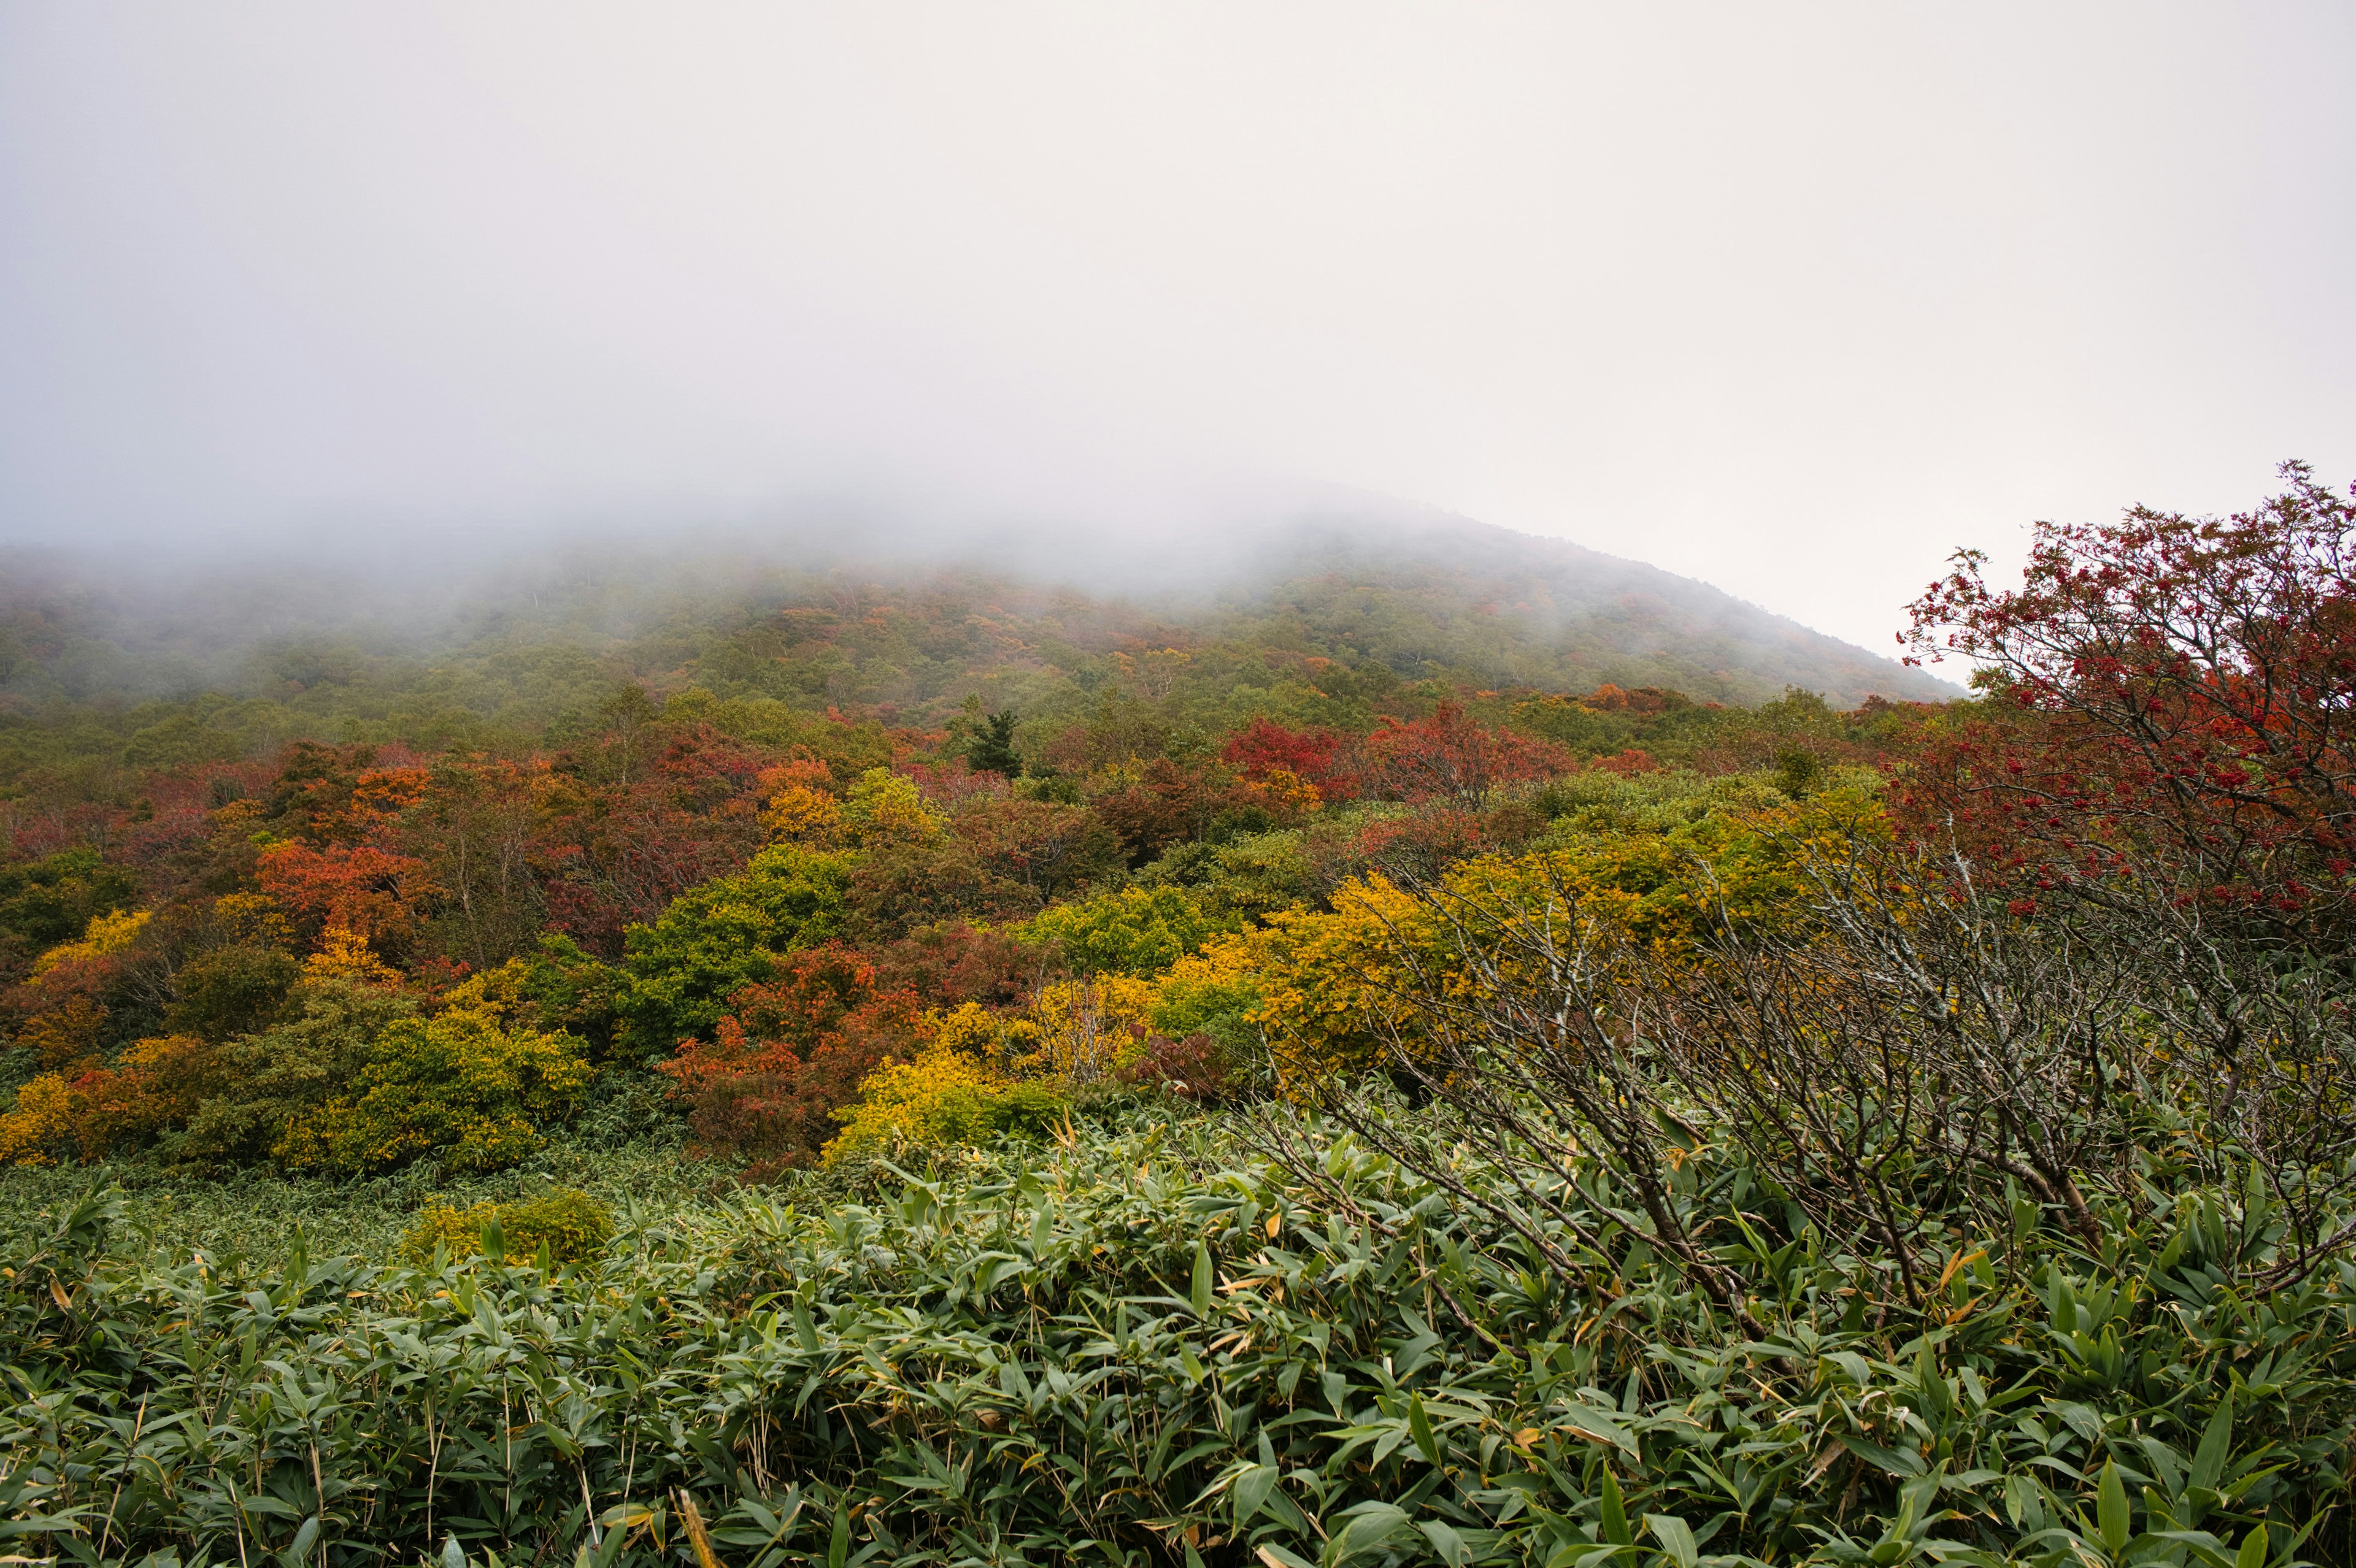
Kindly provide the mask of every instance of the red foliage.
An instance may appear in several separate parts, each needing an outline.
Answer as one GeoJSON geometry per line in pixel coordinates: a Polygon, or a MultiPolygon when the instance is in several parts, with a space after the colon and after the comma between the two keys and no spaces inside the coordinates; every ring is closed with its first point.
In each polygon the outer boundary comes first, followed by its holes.
{"type": "Polygon", "coordinates": [[[342,926],[375,943],[406,938],[417,902],[433,891],[424,862],[363,844],[320,848],[297,840],[270,847],[258,858],[257,876],[263,891],[314,934],[328,926],[342,926]]]}
{"type": "Polygon", "coordinates": [[[1629,748],[1611,756],[1600,758],[1590,764],[1596,770],[1624,776],[1630,776],[1655,770],[1658,765],[1650,754],[1639,748],[1629,748]]]}
{"type": "Polygon", "coordinates": [[[1222,1049],[1210,1036],[1199,1033],[1177,1040],[1156,1036],[1147,1040],[1142,1051],[1120,1071],[1120,1076],[1130,1082],[1201,1102],[1225,1101],[1233,1091],[1232,1078],[1222,1049]]]}
{"type": "Polygon", "coordinates": [[[2133,868],[2184,896],[2256,914],[2287,931],[2345,915],[2356,877],[2356,560],[2349,553],[2356,505],[2313,483],[2304,466],[2287,465],[2290,489],[2247,514],[2199,519],[2138,507],[2111,526],[2040,526],[2021,587],[2000,592],[1985,584],[1982,557],[1966,551],[1912,609],[1915,658],[1954,653],[1981,665],[1977,682],[1997,699],[1987,714],[1923,745],[1899,802],[1921,831],[1948,830],[2028,893],[2068,888],[2133,868]]]}
{"type": "Polygon", "coordinates": [[[715,1030],[715,1041],[682,1040],[677,1057],[659,1069],[678,1082],[694,1133],[704,1145],[752,1157],[756,1173],[809,1161],[835,1133],[834,1112],[855,1100],[860,1083],[889,1056],[912,1051],[923,1010],[973,1000],[991,1006],[1009,1006],[1027,989],[1029,958],[1011,938],[966,927],[948,927],[895,944],[873,958],[836,942],[787,958],[776,979],[738,990],[715,1030]]]}
{"type": "Polygon", "coordinates": [[[1343,747],[1343,736],[1319,726],[1292,731],[1264,718],[1255,718],[1247,727],[1229,735],[1221,751],[1221,759],[1247,779],[1260,783],[1279,772],[1287,772],[1318,788],[1321,797],[1328,801],[1349,798],[1351,781],[1336,767],[1343,747]]]}
{"type": "Polygon", "coordinates": [[[1478,809],[1491,792],[1501,784],[1538,779],[1562,773],[1571,765],[1569,753],[1558,745],[1508,731],[1490,731],[1474,722],[1460,704],[1442,701],[1427,719],[1405,722],[1387,718],[1361,744],[1365,793],[1376,797],[1417,802],[1450,797],[1478,809]]]}

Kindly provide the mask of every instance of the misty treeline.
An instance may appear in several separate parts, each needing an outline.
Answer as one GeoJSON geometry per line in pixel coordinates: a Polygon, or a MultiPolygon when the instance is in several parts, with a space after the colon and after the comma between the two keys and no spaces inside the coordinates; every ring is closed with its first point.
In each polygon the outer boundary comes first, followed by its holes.
{"type": "MultiPolygon", "coordinates": [[[[2345,1561],[2356,1387],[2356,1036],[2351,1036],[2356,507],[2293,465],[2282,494],[2244,515],[2045,528],[2018,588],[1965,554],[1913,609],[1915,656],[1960,655],[1980,673],[1967,700],[1716,706],[1664,686],[1476,684],[1461,671],[1235,639],[1110,645],[1033,687],[980,658],[907,708],[637,679],[501,746],[364,734],[108,769],[105,787],[24,794],[1,894],[10,1034],[0,1530],[27,1557],[329,1561],[1234,1564],[1969,1563],[2274,1565],[2345,1561]]],[[[909,598],[807,613],[840,668],[868,679],[913,613],[909,598]]]]}
{"type": "Polygon", "coordinates": [[[1078,720],[1119,695],[1157,703],[1157,719],[1204,740],[1253,715],[1351,728],[1452,690],[1573,694],[1605,685],[1675,688],[1699,701],[1752,705],[1796,686],[1846,709],[1873,692],[1895,699],[1952,695],[1922,677],[1655,569],[1471,525],[1404,537],[1370,523],[1339,537],[1277,530],[1265,560],[1229,540],[1105,559],[1106,542],[1044,553],[1035,541],[964,562],[940,541],[914,541],[892,564],[816,558],[780,565],[777,540],[725,554],[710,539],[664,547],[623,538],[510,560],[449,550],[343,566],[288,550],[248,564],[63,557],[0,559],[0,790],[14,797],[118,794],[143,770],[268,755],[294,739],[518,752],[565,744],[590,731],[616,690],[638,685],[661,700],[692,689],[732,705],[723,721],[774,739],[800,716],[834,710],[894,727],[940,730],[978,690],[991,710],[1016,709],[1034,731],[1078,720]]]}

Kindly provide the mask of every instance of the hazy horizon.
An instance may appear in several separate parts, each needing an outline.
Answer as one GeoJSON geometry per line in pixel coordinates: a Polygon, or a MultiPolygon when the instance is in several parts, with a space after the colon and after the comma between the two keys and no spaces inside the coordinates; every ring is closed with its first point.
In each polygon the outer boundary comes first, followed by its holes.
{"type": "Polygon", "coordinates": [[[1998,8],[1945,16],[1867,6],[1537,11],[1512,6],[932,7],[0,7],[0,540],[156,557],[284,539],[352,559],[752,528],[832,505],[846,517],[919,519],[947,551],[997,536],[1160,549],[1333,496],[1452,514],[1657,565],[1884,655],[1904,604],[1959,544],[2010,560],[2033,518],[2099,519],[2136,501],[2201,513],[2250,505],[2293,456],[2337,485],[2355,477],[2355,114],[2342,88],[2356,18],[2337,6],[1998,8]]]}

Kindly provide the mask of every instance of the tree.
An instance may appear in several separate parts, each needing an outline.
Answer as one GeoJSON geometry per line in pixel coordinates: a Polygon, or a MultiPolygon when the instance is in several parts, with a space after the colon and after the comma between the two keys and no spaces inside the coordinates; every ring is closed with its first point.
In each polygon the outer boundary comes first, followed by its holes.
{"type": "Polygon", "coordinates": [[[1502,784],[1538,779],[1566,771],[1570,760],[1558,745],[1505,731],[1491,732],[1479,726],[1459,704],[1443,701],[1425,719],[1405,722],[1387,718],[1362,743],[1365,792],[1375,797],[1416,802],[1450,797],[1476,811],[1485,805],[1492,791],[1502,784]]]}
{"type": "Polygon", "coordinates": [[[1015,748],[1013,737],[1017,716],[1013,710],[1006,709],[988,715],[982,729],[971,739],[967,751],[968,764],[973,771],[995,773],[1010,780],[1020,778],[1024,772],[1023,759],[1015,748]]]}
{"type": "Polygon", "coordinates": [[[686,1037],[709,1039],[732,992],[772,977],[780,956],[839,936],[843,931],[852,857],[778,844],[755,856],[741,875],[719,878],[680,895],[653,924],[630,927],[626,939],[627,982],[616,1000],[623,1048],[638,1055],[666,1054],[686,1037]]]}
{"type": "Polygon", "coordinates": [[[2356,505],[2316,484],[2304,464],[2284,466],[2289,488],[2248,512],[2210,519],[2135,507],[2115,525],[2039,525],[2021,586],[2002,592],[1987,584],[1984,556],[1965,550],[1912,608],[1912,660],[1961,656],[1981,666],[1974,680],[1989,699],[1978,714],[1918,754],[1900,799],[1918,827],[1954,831],[1985,872],[2002,876],[2023,900],[2119,891],[2123,878],[2166,900],[2190,898],[2299,945],[2336,940],[2348,925],[2356,876],[2356,505]]]}

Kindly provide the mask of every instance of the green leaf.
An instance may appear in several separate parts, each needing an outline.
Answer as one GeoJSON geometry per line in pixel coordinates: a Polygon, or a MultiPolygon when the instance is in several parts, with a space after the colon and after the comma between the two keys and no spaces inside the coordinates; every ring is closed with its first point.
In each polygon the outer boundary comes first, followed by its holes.
{"type": "Polygon", "coordinates": [[[1601,1494],[1602,1528],[1605,1541],[1617,1547],[1633,1544],[1633,1535],[1627,1520],[1621,1490],[1612,1471],[1607,1467],[1603,1470],[1601,1494]]]}
{"type": "Polygon", "coordinates": [[[1574,1403],[1564,1408],[1564,1419],[1585,1434],[1601,1439],[1617,1447],[1633,1462],[1641,1464],[1641,1454],[1633,1438],[1626,1430],[1593,1406],[1574,1403]]]}
{"type": "Polygon", "coordinates": [[[2197,1489],[2217,1490],[2230,1456],[2233,1422],[2233,1402],[2230,1390],[2207,1425],[2191,1464],[2190,1485],[2197,1489]]]}
{"type": "Polygon", "coordinates": [[[2115,1558],[2122,1551],[2132,1535],[2128,1497],[2115,1461],[2106,1461],[2098,1484],[2096,1508],[2099,1531],[2106,1551],[2115,1558]]]}
{"type": "Polygon", "coordinates": [[[300,1527],[284,1555],[289,1562],[300,1563],[307,1557],[320,1532],[320,1517],[315,1512],[300,1527]]]}
{"type": "Polygon", "coordinates": [[[2268,1554],[2267,1526],[2262,1522],[2254,1527],[2242,1541],[2235,1557],[2235,1568],[2265,1568],[2268,1554]]]}
{"type": "Polygon", "coordinates": [[[1410,1394],[1408,1417],[1409,1431],[1417,1446],[1426,1460],[1436,1468],[1441,1467],[1441,1456],[1435,1434],[1419,1394],[1410,1394]]]}
{"type": "Polygon", "coordinates": [[[1649,1514],[1645,1516],[1646,1526],[1680,1568],[1697,1568],[1698,1549],[1691,1530],[1681,1519],[1669,1515],[1649,1514]]]}
{"type": "Polygon", "coordinates": [[[1419,1528],[1447,1568],[1463,1568],[1470,1556],[1469,1548],[1461,1534],[1450,1525],[1438,1520],[1419,1521],[1419,1528]]]}
{"type": "Polygon", "coordinates": [[[445,1538],[445,1542],[441,1554],[443,1568],[466,1568],[466,1555],[454,1534],[445,1538]]]}
{"type": "Polygon", "coordinates": [[[1356,1554],[1377,1546],[1408,1523],[1408,1515],[1396,1505],[1385,1502],[1372,1502],[1355,1505],[1344,1528],[1333,1533],[1322,1556],[1323,1568],[1332,1568],[1356,1554]]]}
{"type": "Polygon", "coordinates": [[[847,1496],[836,1510],[827,1556],[828,1568],[844,1568],[850,1542],[851,1524],[849,1500],[847,1496]]]}
{"type": "Polygon", "coordinates": [[[1215,1280],[1213,1264],[1205,1244],[1198,1241],[1192,1274],[1190,1298],[1194,1313],[1199,1318],[1207,1318],[1210,1313],[1215,1280]]]}
{"type": "Polygon", "coordinates": [[[1280,1473],[1275,1467],[1265,1465],[1252,1465],[1237,1474],[1232,1488],[1233,1516],[1237,1530],[1242,1530],[1266,1503],[1279,1478],[1280,1473]]]}

